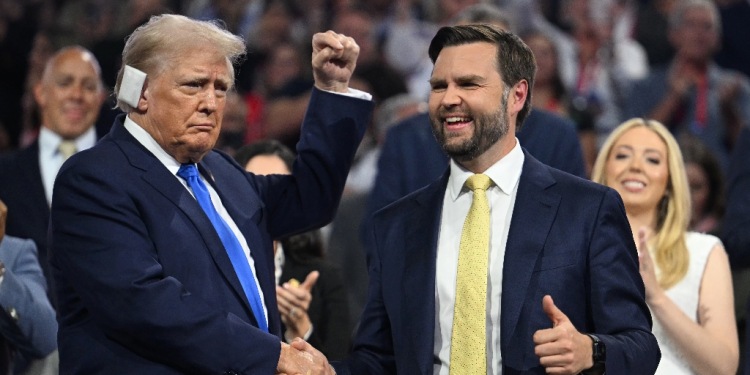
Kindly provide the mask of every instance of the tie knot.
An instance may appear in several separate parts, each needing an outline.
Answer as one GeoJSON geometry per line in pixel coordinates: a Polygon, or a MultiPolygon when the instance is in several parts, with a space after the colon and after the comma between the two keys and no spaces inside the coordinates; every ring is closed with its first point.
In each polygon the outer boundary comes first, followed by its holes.
{"type": "Polygon", "coordinates": [[[67,140],[63,140],[59,145],[58,148],[58,152],[63,156],[64,160],[66,160],[71,156],[77,152],[77,147],[74,141],[67,140]]]}
{"type": "Polygon", "coordinates": [[[490,187],[491,183],[491,179],[487,175],[481,174],[474,174],[468,178],[465,184],[467,187],[473,191],[480,190],[486,191],[490,187]]]}
{"type": "Polygon", "coordinates": [[[198,177],[199,174],[197,169],[195,165],[193,164],[182,164],[177,173],[178,176],[186,180],[186,181],[192,178],[198,177]]]}

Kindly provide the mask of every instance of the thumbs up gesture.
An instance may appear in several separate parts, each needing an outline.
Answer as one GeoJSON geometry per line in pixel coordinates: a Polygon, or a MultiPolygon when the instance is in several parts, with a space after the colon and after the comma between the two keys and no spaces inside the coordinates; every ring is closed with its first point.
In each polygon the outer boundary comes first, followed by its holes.
{"type": "Polygon", "coordinates": [[[311,322],[307,313],[310,304],[312,300],[311,290],[317,281],[319,276],[319,271],[312,271],[307,276],[305,280],[302,284],[293,279],[281,286],[276,286],[277,304],[281,316],[282,322],[286,325],[287,331],[285,333],[290,339],[296,337],[304,337],[311,327],[311,322]]]}
{"type": "Polygon", "coordinates": [[[551,296],[547,295],[543,299],[543,309],[553,324],[553,328],[536,331],[533,337],[535,345],[535,353],[540,359],[540,364],[545,367],[548,374],[557,374],[574,375],[593,366],[592,338],[578,332],[565,314],[555,305],[551,296]]]}

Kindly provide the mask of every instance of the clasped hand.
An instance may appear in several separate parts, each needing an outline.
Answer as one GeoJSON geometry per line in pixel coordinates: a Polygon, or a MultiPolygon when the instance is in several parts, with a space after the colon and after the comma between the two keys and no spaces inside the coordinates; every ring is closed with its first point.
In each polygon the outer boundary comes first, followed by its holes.
{"type": "Polygon", "coordinates": [[[281,352],[279,362],[276,370],[276,374],[291,375],[336,375],[335,371],[330,365],[324,355],[300,338],[296,338],[290,345],[281,342],[281,352]]]}
{"type": "Polygon", "coordinates": [[[548,374],[574,375],[593,366],[593,343],[590,337],[578,332],[565,314],[555,306],[551,296],[547,295],[543,299],[543,308],[553,324],[553,328],[536,331],[533,337],[535,345],[535,353],[540,359],[540,364],[545,367],[548,374]]]}

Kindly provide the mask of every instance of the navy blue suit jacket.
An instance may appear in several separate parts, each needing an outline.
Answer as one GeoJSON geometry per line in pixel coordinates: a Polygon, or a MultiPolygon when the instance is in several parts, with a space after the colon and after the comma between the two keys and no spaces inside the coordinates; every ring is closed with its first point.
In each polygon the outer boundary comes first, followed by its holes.
{"type": "MultiPolygon", "coordinates": [[[[48,285],[48,296],[52,305],[56,306],[53,282],[49,269],[47,236],[50,212],[42,180],[39,157],[39,147],[38,140],[25,148],[3,156],[0,160],[0,198],[8,207],[8,214],[6,226],[7,234],[20,238],[31,239],[35,242],[38,252],[39,262],[48,285]]],[[[104,134],[97,133],[97,137],[104,134]]]]}
{"type": "MultiPolygon", "coordinates": [[[[397,125],[389,131],[378,163],[378,173],[368,203],[366,218],[370,218],[377,210],[438,179],[448,165],[449,159],[433,135],[428,114],[421,114],[412,117],[397,125]]],[[[575,129],[575,124],[549,112],[537,110],[532,110],[517,134],[520,144],[538,160],[545,164],[580,177],[585,178],[586,174],[582,153],[575,129]]]]}
{"type": "MultiPolygon", "coordinates": [[[[542,308],[543,296],[549,294],[580,332],[595,333],[607,346],[606,370],[609,375],[654,374],[660,358],[660,351],[651,330],[651,317],[645,301],[645,291],[639,271],[636,249],[622,202],[614,190],[570,175],[544,165],[525,152],[525,161],[520,179],[504,257],[501,309],[501,346],[504,374],[546,374],[534,352],[533,335],[537,330],[551,328],[552,324],[542,308]]],[[[338,374],[433,374],[434,354],[436,254],[441,213],[448,178],[447,171],[441,179],[377,212],[373,218],[372,247],[369,251],[370,283],[367,302],[351,358],[335,365],[338,374]]]]}
{"type": "Polygon", "coordinates": [[[722,240],[729,256],[732,268],[745,268],[750,267],[750,222],[750,128],[745,127],[740,134],[731,162],[728,181],[727,209],[723,223],[722,240]]]}
{"type": "MultiPolygon", "coordinates": [[[[15,237],[33,240],[37,246],[39,261],[46,280],[51,281],[47,259],[47,234],[49,218],[49,208],[42,181],[39,159],[39,149],[38,140],[28,147],[0,158],[0,199],[8,206],[8,215],[6,225],[7,234],[15,237]]],[[[49,290],[51,298],[53,291],[49,290]]],[[[54,302],[53,298],[49,299],[54,302]]]]}
{"type": "Polygon", "coordinates": [[[74,155],[64,164],[56,180],[50,223],[51,263],[59,300],[59,349],[61,374],[155,374],[204,373],[274,374],[280,353],[280,320],[276,302],[272,239],[322,226],[333,218],[353,156],[370,119],[372,102],[313,90],[305,120],[292,175],[256,176],[248,173],[225,153],[211,151],[197,165],[220,196],[224,206],[246,238],[255,262],[255,270],[268,312],[269,333],[261,331],[217,232],[195,199],[175,177],[125,129],[120,116],[109,134],[92,149],[74,155]]]}

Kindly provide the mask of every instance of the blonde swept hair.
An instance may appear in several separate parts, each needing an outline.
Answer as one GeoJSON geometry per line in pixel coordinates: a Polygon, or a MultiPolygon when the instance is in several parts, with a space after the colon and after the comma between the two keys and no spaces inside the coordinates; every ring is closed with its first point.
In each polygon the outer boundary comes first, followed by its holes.
{"type": "MultiPolygon", "coordinates": [[[[227,60],[230,77],[234,77],[233,63],[237,62],[245,53],[245,44],[242,38],[233,34],[224,28],[220,21],[200,21],[191,19],[184,16],[172,14],[165,14],[151,17],[148,22],[138,27],[127,39],[122,55],[122,64],[118,73],[114,93],[118,94],[122,82],[125,66],[128,65],[144,72],[150,77],[158,75],[165,69],[179,62],[185,52],[196,49],[202,49],[201,53],[218,53],[224,56],[227,60]],[[204,51],[211,48],[214,50],[204,51]]],[[[117,106],[125,112],[130,112],[134,109],[126,103],[118,99],[117,106]]]]}
{"type": "Polygon", "coordinates": [[[602,147],[598,155],[592,171],[592,181],[606,185],[606,165],[616,141],[627,131],[636,127],[645,127],[659,136],[667,146],[667,162],[669,177],[664,197],[658,204],[655,237],[648,241],[655,261],[660,270],[659,283],[664,289],[669,289],[685,277],[689,266],[689,254],[685,240],[685,236],[690,220],[690,192],[682,155],[677,142],[668,129],[658,121],[633,118],[619,125],[609,136],[602,147]]]}

